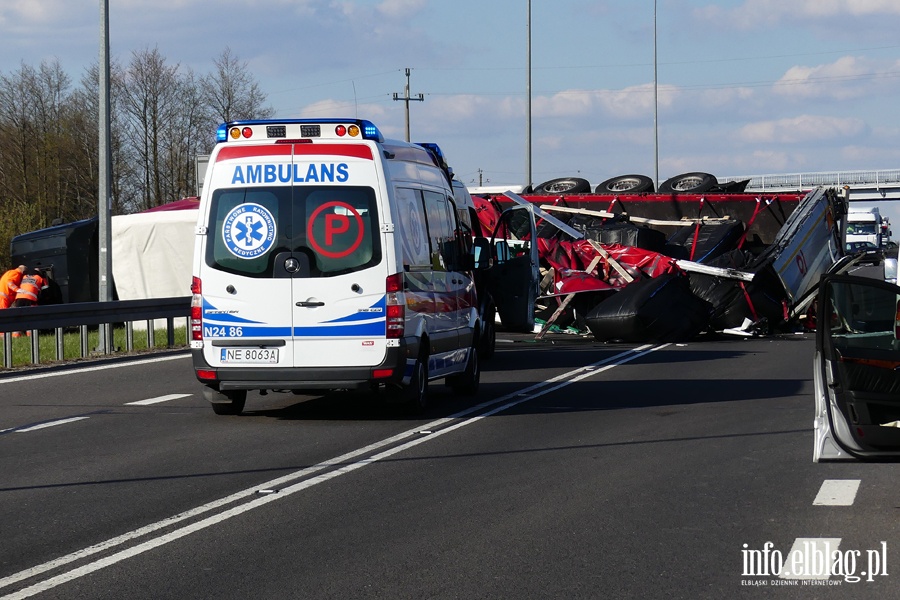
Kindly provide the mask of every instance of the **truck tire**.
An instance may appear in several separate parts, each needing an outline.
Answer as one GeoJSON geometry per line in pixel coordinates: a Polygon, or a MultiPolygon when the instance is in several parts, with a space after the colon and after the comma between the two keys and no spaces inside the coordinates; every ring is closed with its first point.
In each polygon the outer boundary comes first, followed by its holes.
{"type": "Polygon", "coordinates": [[[591,189],[590,183],[586,179],[575,177],[570,178],[559,178],[550,180],[534,187],[534,195],[541,195],[576,194],[586,193],[590,193],[591,189]]]}
{"type": "Polygon", "coordinates": [[[718,185],[716,177],[710,174],[701,172],[693,172],[681,174],[671,178],[660,184],[659,193],[700,193],[708,191],[718,185]]]}
{"type": "Polygon", "coordinates": [[[653,193],[655,188],[653,180],[649,177],[643,175],[633,174],[615,177],[607,180],[598,185],[595,189],[595,193],[600,194],[643,193],[653,193]]]}

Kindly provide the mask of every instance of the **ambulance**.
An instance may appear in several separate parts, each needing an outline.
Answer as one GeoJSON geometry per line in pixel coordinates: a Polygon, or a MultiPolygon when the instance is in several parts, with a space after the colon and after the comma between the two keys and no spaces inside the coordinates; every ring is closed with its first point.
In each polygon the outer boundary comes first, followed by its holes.
{"type": "Polygon", "coordinates": [[[244,409],[248,391],[291,390],[296,391],[370,388],[384,393],[417,411],[427,406],[428,383],[443,378],[457,394],[476,394],[480,379],[479,348],[484,346],[482,311],[474,281],[475,255],[471,232],[459,218],[473,209],[458,204],[472,198],[454,192],[453,177],[438,146],[387,140],[372,122],[355,119],[243,121],[224,123],[217,129],[217,144],[210,156],[200,203],[193,264],[190,343],[195,373],[216,414],[238,414],[244,409]]]}

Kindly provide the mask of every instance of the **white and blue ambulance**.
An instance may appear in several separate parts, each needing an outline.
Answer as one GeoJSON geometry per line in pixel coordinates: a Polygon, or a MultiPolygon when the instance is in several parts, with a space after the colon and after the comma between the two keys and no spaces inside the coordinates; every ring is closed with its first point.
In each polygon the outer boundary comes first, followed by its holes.
{"type": "Polygon", "coordinates": [[[385,140],[373,123],[356,119],[235,121],[220,126],[205,178],[196,233],[192,287],[191,346],[195,372],[216,414],[241,413],[249,390],[316,390],[370,388],[387,390],[414,409],[426,406],[428,382],[444,377],[457,393],[476,394],[480,380],[479,353],[484,325],[472,274],[474,266],[472,239],[458,219],[471,207],[457,206],[450,173],[437,146],[385,140]]]}

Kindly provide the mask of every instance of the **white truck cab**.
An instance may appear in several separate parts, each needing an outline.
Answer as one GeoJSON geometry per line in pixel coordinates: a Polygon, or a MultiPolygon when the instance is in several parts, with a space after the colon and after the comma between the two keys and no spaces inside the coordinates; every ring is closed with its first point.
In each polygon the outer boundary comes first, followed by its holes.
{"type": "Polygon", "coordinates": [[[218,128],[216,146],[210,156],[200,204],[193,265],[191,324],[191,347],[195,372],[216,414],[237,414],[243,410],[248,390],[320,390],[358,388],[386,389],[415,410],[426,406],[428,382],[444,377],[457,393],[476,394],[480,377],[479,351],[485,326],[473,276],[474,260],[472,240],[459,220],[468,210],[437,147],[385,140],[374,123],[355,119],[245,121],[225,123],[218,128]]]}

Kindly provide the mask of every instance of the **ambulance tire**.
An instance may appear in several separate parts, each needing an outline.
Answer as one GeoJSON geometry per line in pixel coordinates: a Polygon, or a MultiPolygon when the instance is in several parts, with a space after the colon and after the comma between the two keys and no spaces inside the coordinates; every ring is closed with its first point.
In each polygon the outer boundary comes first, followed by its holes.
{"type": "Polygon", "coordinates": [[[463,373],[447,377],[447,382],[455,394],[459,395],[472,396],[476,395],[478,391],[480,382],[480,369],[479,352],[476,344],[470,350],[469,358],[463,373]]]}
{"type": "Polygon", "coordinates": [[[591,185],[586,179],[575,177],[568,178],[559,178],[550,180],[542,183],[534,187],[534,195],[540,195],[577,194],[591,193],[591,185]]]}
{"type": "Polygon", "coordinates": [[[402,403],[407,412],[411,414],[418,414],[424,411],[428,405],[428,359],[427,354],[423,352],[417,359],[413,367],[413,371],[409,385],[402,388],[401,393],[402,403]]]}
{"type": "Polygon", "coordinates": [[[211,405],[214,413],[218,415],[237,415],[241,413],[245,407],[247,392],[246,390],[238,390],[227,392],[221,392],[209,387],[204,387],[203,396],[211,405]]]}

